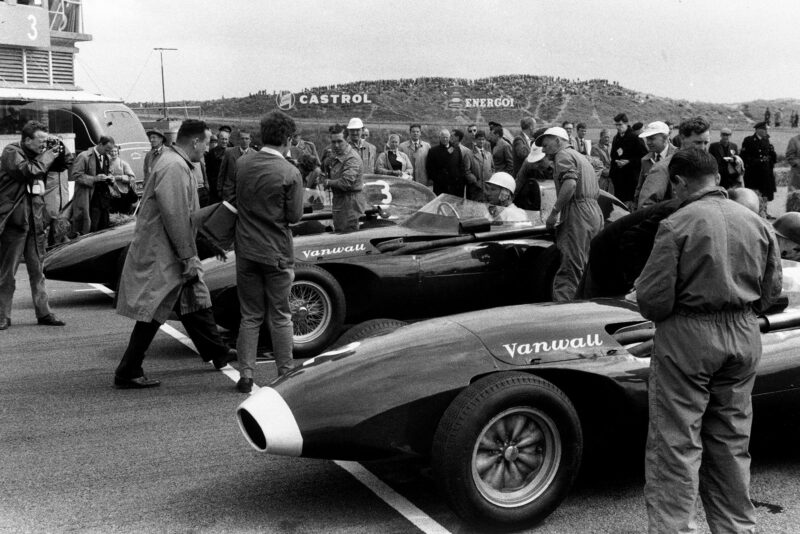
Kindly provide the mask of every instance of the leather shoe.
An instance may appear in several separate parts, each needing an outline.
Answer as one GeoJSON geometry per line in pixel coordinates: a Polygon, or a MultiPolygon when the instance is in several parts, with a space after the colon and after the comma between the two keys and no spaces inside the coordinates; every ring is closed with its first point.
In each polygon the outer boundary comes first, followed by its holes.
{"type": "Polygon", "coordinates": [[[37,319],[38,325],[55,326],[65,326],[65,322],[57,319],[54,314],[49,314],[45,316],[37,319]]]}
{"type": "Polygon", "coordinates": [[[227,353],[226,353],[221,357],[212,359],[215,369],[219,370],[227,366],[229,362],[236,361],[238,357],[238,353],[236,349],[228,349],[227,353]]]}
{"type": "Polygon", "coordinates": [[[160,381],[156,379],[150,379],[144,376],[131,379],[127,379],[115,376],[114,381],[114,386],[119,389],[140,389],[160,386],[160,381]]]}
{"type": "Polygon", "coordinates": [[[11,322],[10,318],[0,318],[0,330],[5,330],[9,328],[11,324],[11,322]]]}
{"type": "Polygon", "coordinates": [[[253,383],[253,379],[251,378],[241,377],[237,383],[236,387],[239,392],[244,393],[249,393],[252,391],[253,383]]]}

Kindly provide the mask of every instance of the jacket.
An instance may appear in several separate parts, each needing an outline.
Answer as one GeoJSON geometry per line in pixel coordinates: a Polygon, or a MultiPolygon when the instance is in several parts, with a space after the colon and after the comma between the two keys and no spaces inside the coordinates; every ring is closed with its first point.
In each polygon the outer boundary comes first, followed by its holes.
{"type": "Polygon", "coordinates": [[[196,228],[191,216],[200,208],[193,170],[194,165],[179,146],[166,147],[153,167],[150,179],[145,185],[137,218],[134,236],[128,251],[122,273],[117,298],[117,313],[138,321],[149,322],[154,320],[160,323],[165,322],[178,301],[182,315],[210,307],[211,303],[209,292],[200,274],[199,278],[189,285],[184,285],[183,277],[184,261],[198,258],[195,240],[196,228]]]}
{"type": "Polygon", "coordinates": [[[652,252],[641,274],[635,283],[640,311],[645,318],[659,322],[676,313],[697,313],[704,314],[753,308],[756,313],[765,311],[781,293],[782,273],[779,248],[771,225],[745,207],[728,199],[723,188],[710,187],[697,192],[686,200],[679,209],[659,224],[652,252]]]}
{"type": "Polygon", "coordinates": [[[736,144],[729,142],[726,147],[720,142],[716,142],[709,145],[709,153],[716,159],[720,176],[720,186],[726,189],[740,184],[740,173],[735,168],[736,165],[728,162],[723,158],[736,156],[740,153],[736,144]]]}
{"type": "Polygon", "coordinates": [[[0,160],[0,233],[13,229],[20,232],[28,232],[31,210],[30,195],[27,194],[27,187],[32,184],[35,179],[45,181],[47,170],[57,157],[50,150],[38,155],[31,152],[19,143],[11,143],[4,148],[0,160]]]}
{"type": "MultiPolygon", "coordinates": [[[[647,176],[656,163],[660,163],[662,161],[656,162],[655,157],[652,153],[648,152],[645,156],[641,158],[640,168],[640,172],[636,189],[634,195],[634,207],[639,206],[639,200],[642,188],[647,176]]],[[[677,148],[668,143],[666,156],[663,159],[663,161],[669,161],[671,157],[677,150],[677,148]]]]}
{"type": "Polygon", "coordinates": [[[298,222],[302,216],[304,191],[300,171],[279,153],[269,148],[262,148],[262,150],[239,160],[237,167],[238,214],[236,229],[235,249],[238,256],[260,263],[284,268],[293,265],[294,261],[293,239],[289,224],[298,222]]]}
{"type": "Polygon", "coordinates": [[[362,174],[371,174],[375,173],[376,162],[377,158],[377,148],[369,142],[362,141],[358,147],[352,143],[349,143],[351,147],[360,158],[362,162],[362,174]]]}
{"type": "Polygon", "coordinates": [[[512,176],[516,176],[530,152],[531,150],[531,139],[524,133],[520,133],[518,136],[514,137],[512,145],[513,169],[512,176]]]}
{"type": "Polygon", "coordinates": [[[465,193],[466,177],[463,154],[460,149],[449,146],[438,145],[430,149],[426,161],[427,173],[435,194],[449,194],[463,198],[465,193]]]}
{"type": "Polygon", "coordinates": [[[427,155],[431,147],[428,142],[420,140],[419,145],[415,148],[413,142],[409,140],[401,143],[398,149],[407,155],[411,161],[414,171],[414,181],[427,186],[431,185],[427,176],[426,163],[427,155]]]}
{"type": "MultiPolygon", "coordinates": [[[[378,156],[375,171],[376,174],[387,175],[395,175],[395,171],[391,166],[389,162],[389,154],[387,149],[378,156]]],[[[397,150],[396,155],[397,160],[401,162],[401,172],[413,176],[414,169],[411,160],[405,153],[400,150],[397,150]]]]}
{"type": "Polygon", "coordinates": [[[800,189],[800,135],[793,137],[789,140],[785,154],[786,160],[790,167],[790,181],[789,183],[790,189],[800,189]]]}
{"type": "Polygon", "coordinates": [[[73,164],[71,179],[75,184],[72,205],[71,221],[73,230],[81,234],[89,234],[91,228],[90,207],[91,199],[94,193],[94,186],[98,175],[102,175],[102,169],[98,169],[98,158],[94,148],[90,148],[77,155],[73,164]]]}
{"type": "Polygon", "coordinates": [[[493,161],[495,172],[506,172],[514,176],[513,171],[514,166],[512,150],[510,145],[505,140],[501,138],[496,143],[492,151],[493,161]]]}
{"type": "Polygon", "coordinates": [[[774,148],[768,138],[760,139],[755,134],[744,138],[741,149],[741,156],[744,162],[745,171],[744,180],[745,186],[751,189],[758,190],[766,199],[771,201],[776,190],[774,168],[777,158],[774,148]]]}
{"type": "Polygon", "coordinates": [[[239,158],[246,154],[250,154],[253,150],[249,148],[245,151],[238,146],[226,148],[220,164],[219,173],[217,179],[217,192],[219,197],[234,205],[236,204],[236,163],[239,158]]]}

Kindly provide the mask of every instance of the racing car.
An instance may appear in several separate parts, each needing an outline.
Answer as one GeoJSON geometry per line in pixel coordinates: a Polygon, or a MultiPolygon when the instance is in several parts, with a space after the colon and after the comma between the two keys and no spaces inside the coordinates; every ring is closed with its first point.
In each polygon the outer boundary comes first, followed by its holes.
{"type": "MultiPolygon", "coordinates": [[[[582,302],[515,305],[438,318],[402,326],[388,334],[356,341],[317,356],[248,397],[236,410],[239,427],[252,448],[270,454],[359,461],[415,454],[429,459],[436,482],[451,507],[469,523],[510,529],[536,524],[557,508],[568,493],[585,457],[595,451],[625,446],[626,435],[645,435],[647,418],[647,384],[654,326],[640,315],[634,303],[618,298],[582,302]]],[[[796,405],[800,388],[800,361],[796,355],[800,340],[800,269],[797,263],[784,261],[784,300],[761,318],[763,352],[753,393],[756,422],[786,406],[796,405]]]]}
{"type": "MultiPolygon", "coordinates": [[[[528,212],[525,220],[505,220],[504,208],[445,194],[436,197],[400,224],[370,228],[347,234],[325,233],[298,237],[294,239],[295,278],[290,295],[294,333],[294,356],[298,358],[312,357],[327,349],[338,337],[346,325],[379,318],[413,320],[501,305],[551,300],[553,279],[560,260],[551,234],[541,222],[555,201],[553,183],[542,184],[542,212],[528,212]]],[[[210,290],[217,324],[234,331],[238,326],[240,317],[236,280],[235,256],[224,262],[209,260],[205,266],[204,279],[210,290]]],[[[604,192],[599,201],[607,221],[627,214],[625,205],[604,192]]],[[[262,331],[263,346],[269,343],[267,328],[262,331]]]]}

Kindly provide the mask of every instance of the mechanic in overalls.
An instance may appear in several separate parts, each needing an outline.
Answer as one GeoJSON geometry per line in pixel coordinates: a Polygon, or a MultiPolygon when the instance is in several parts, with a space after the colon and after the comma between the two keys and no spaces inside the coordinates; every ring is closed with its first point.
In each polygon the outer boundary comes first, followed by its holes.
{"type": "Polygon", "coordinates": [[[696,532],[696,503],[699,490],[711,532],[755,532],[755,515],[749,492],[750,466],[749,441],[752,419],[751,394],[762,349],[757,313],[765,311],[781,292],[782,274],[778,247],[772,227],[748,208],[728,199],[725,190],[716,185],[719,177],[715,158],[700,148],[689,148],[676,152],[668,166],[669,179],[682,207],[660,223],[651,255],[634,286],[641,314],[657,325],[649,377],[649,424],[645,463],[646,475],[645,495],[650,533],[696,532]]]}
{"type": "Polygon", "coordinates": [[[553,300],[559,302],[568,301],[575,298],[577,288],[587,261],[591,240],[601,231],[603,224],[603,216],[597,200],[599,193],[599,185],[593,168],[588,159],[570,146],[569,136],[563,128],[553,126],[536,139],[535,145],[542,147],[544,153],[553,159],[554,179],[557,196],[556,202],[546,222],[547,227],[555,231],[556,245],[561,255],[561,262],[554,279],[553,288],[553,300]]]}
{"type": "Polygon", "coordinates": [[[365,211],[365,203],[362,193],[363,186],[362,171],[362,162],[359,156],[347,141],[345,127],[337,124],[329,128],[330,140],[333,153],[323,161],[324,171],[328,177],[323,183],[324,187],[332,191],[332,214],[334,231],[338,233],[347,233],[357,231],[359,227],[359,218],[365,211]]]}

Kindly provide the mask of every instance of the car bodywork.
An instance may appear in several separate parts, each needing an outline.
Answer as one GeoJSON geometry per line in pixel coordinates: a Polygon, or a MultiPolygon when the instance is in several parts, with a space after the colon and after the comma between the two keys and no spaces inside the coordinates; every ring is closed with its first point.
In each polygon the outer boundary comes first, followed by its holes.
{"type": "MultiPolygon", "coordinates": [[[[241,430],[253,448],[266,453],[334,459],[363,460],[409,454],[430,457],[438,481],[451,505],[465,518],[496,526],[519,526],[539,521],[557,507],[569,490],[583,455],[604,446],[619,447],[619,436],[635,431],[643,437],[647,419],[647,385],[653,325],[641,317],[635,305],[622,299],[600,299],[593,301],[508,306],[428,320],[402,327],[390,334],[358,341],[318,356],[249,397],[236,411],[241,430]],[[498,445],[498,451],[484,451],[496,430],[511,435],[511,427],[528,428],[527,459],[522,446],[498,445]],[[504,455],[507,465],[524,460],[522,473],[494,479],[487,462],[494,466],[504,455]],[[459,433],[452,428],[471,424],[481,432],[459,433]]],[[[800,340],[800,300],[797,295],[800,270],[795,262],[784,262],[784,289],[789,291],[789,306],[761,316],[763,352],[753,394],[756,418],[800,398],[800,361],[796,355],[800,340]]]]}

